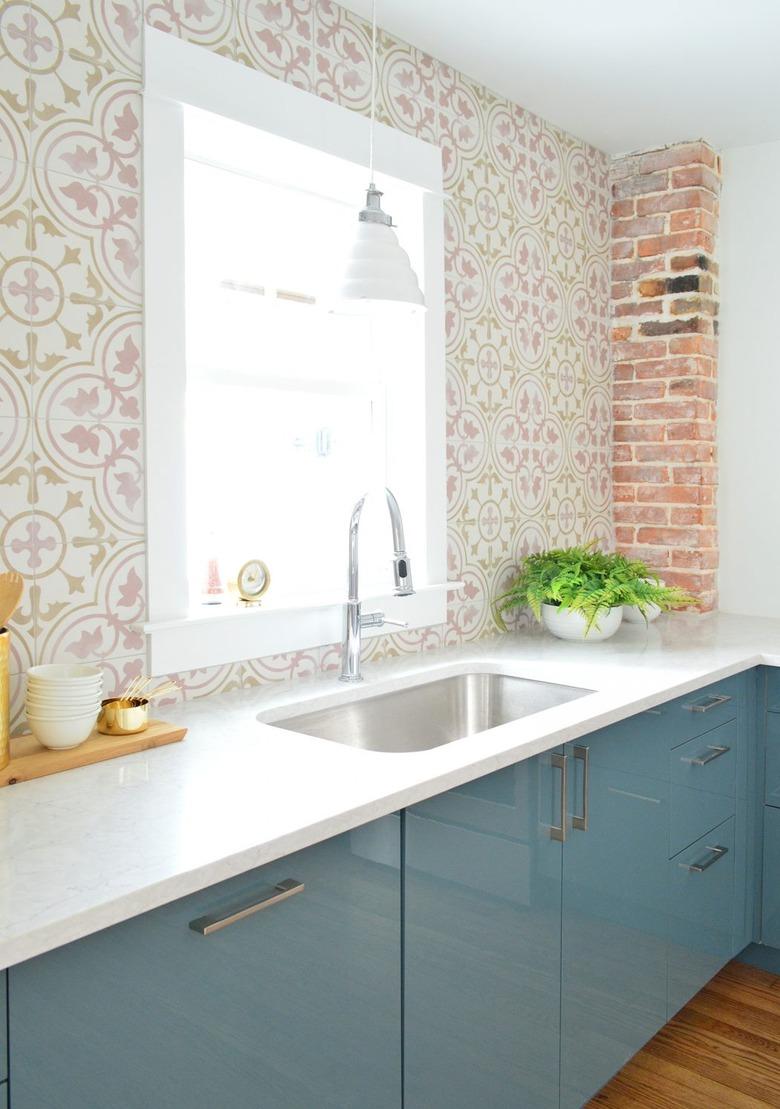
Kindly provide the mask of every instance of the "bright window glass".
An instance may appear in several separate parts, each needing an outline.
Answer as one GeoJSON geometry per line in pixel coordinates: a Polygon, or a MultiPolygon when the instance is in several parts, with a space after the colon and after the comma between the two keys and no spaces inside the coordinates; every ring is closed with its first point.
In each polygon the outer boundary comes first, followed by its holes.
{"type": "MultiPolygon", "coordinates": [[[[192,604],[202,603],[209,562],[216,559],[225,585],[249,558],[262,558],[271,568],[274,600],[298,601],[313,596],[343,596],[346,579],[347,525],[353,502],[368,489],[388,483],[388,457],[403,431],[398,418],[406,377],[423,359],[423,331],[419,319],[380,320],[334,310],[332,295],[354,227],[366,173],[357,166],[236,124],[195,112],[188,115],[185,169],[187,528],[188,574],[192,604]]],[[[361,574],[365,588],[388,582],[389,531],[374,503],[361,530],[361,574]]],[[[397,189],[395,208],[405,204],[405,247],[421,251],[421,222],[408,186],[397,189]]]]}

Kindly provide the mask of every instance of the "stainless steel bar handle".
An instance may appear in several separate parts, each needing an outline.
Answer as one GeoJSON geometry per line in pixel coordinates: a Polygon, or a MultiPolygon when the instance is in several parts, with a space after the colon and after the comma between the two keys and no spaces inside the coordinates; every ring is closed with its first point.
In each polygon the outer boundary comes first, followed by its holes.
{"type": "Polygon", "coordinates": [[[709,745],[707,749],[709,753],[698,757],[682,757],[681,761],[692,766],[705,766],[725,754],[731,750],[730,746],[709,745]]]}
{"type": "Polygon", "coordinates": [[[222,913],[208,914],[189,922],[189,928],[202,935],[207,936],[255,913],[266,909],[278,903],[304,891],[305,887],[303,883],[293,879],[285,879],[276,884],[272,892],[261,898],[243,902],[222,913]]]}
{"type": "Polygon", "coordinates": [[[583,780],[582,803],[580,815],[573,815],[572,822],[573,829],[587,831],[589,820],[589,747],[585,746],[575,745],[573,749],[573,755],[575,759],[583,763],[583,780]]]}
{"type": "Polygon", "coordinates": [[[568,790],[568,756],[554,753],[551,762],[552,767],[561,771],[559,801],[560,799],[560,825],[550,824],[550,836],[554,840],[562,843],[566,841],[566,814],[568,790]]]}
{"type": "Polygon", "coordinates": [[[648,709],[644,710],[644,714],[650,715],[659,716],[663,715],[662,710],[658,709],[648,709]]]}
{"type": "Polygon", "coordinates": [[[711,857],[702,863],[696,863],[692,864],[680,863],[679,866],[684,869],[694,873],[700,873],[706,870],[713,865],[728,852],[728,848],[716,845],[704,848],[711,853],[711,857]]]}
{"type": "Polygon", "coordinates": [[[683,706],[688,711],[699,713],[705,713],[715,708],[732,700],[732,695],[710,695],[700,700],[683,706]]]}

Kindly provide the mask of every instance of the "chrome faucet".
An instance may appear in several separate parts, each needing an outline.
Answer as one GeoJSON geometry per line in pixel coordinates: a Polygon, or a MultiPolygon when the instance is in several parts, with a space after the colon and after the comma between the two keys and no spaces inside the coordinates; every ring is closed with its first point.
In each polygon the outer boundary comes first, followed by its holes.
{"type": "MultiPolygon", "coordinates": [[[[351,515],[349,529],[349,591],[345,611],[345,624],[340,681],[351,682],[361,681],[360,662],[363,628],[389,626],[408,627],[407,623],[387,619],[383,612],[378,611],[362,615],[358,589],[358,546],[360,517],[366,499],[364,495],[356,504],[351,515]]],[[[395,596],[409,596],[414,593],[410,561],[405,549],[403,524],[399,507],[395,495],[387,488],[385,494],[390,515],[394,553],[393,560],[395,596]]]]}

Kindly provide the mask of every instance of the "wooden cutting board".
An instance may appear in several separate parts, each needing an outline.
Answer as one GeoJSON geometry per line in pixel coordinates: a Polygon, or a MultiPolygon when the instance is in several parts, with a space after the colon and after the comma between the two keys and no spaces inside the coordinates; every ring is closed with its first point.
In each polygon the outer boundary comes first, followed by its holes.
{"type": "Polygon", "coordinates": [[[126,736],[108,736],[96,732],[82,744],[69,750],[51,750],[44,747],[30,734],[12,738],[10,744],[11,759],[9,765],[0,770],[0,787],[45,776],[67,770],[181,741],[188,729],[153,719],[142,733],[126,736]]]}

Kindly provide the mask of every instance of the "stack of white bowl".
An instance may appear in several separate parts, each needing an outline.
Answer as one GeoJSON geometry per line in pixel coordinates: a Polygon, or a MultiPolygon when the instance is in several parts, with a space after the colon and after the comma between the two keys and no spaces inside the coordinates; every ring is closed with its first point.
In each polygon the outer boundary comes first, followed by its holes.
{"type": "Polygon", "coordinates": [[[32,732],[42,745],[52,749],[67,749],[77,746],[86,740],[93,730],[101,706],[102,688],[102,671],[94,666],[71,664],[52,664],[31,667],[27,673],[26,713],[32,732]]]}

